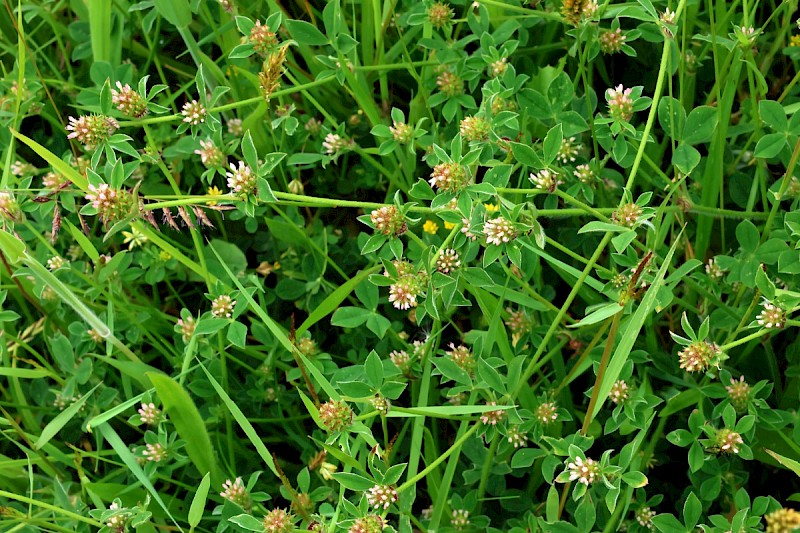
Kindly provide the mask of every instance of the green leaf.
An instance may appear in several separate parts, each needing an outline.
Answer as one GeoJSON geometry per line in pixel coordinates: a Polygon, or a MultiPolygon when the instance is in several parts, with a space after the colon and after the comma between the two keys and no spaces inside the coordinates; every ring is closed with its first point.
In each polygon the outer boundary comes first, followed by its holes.
{"type": "Polygon", "coordinates": [[[509,181],[512,169],[512,166],[508,164],[500,164],[488,170],[483,177],[483,183],[487,183],[492,185],[495,187],[506,187],[509,181]]]}
{"type": "Polygon", "coordinates": [[[781,455],[775,452],[768,449],[765,449],[766,452],[782,465],[787,468],[793,472],[798,476],[800,476],[800,462],[781,455]]]}
{"type": "Polygon", "coordinates": [[[533,465],[536,459],[537,459],[546,455],[548,453],[541,449],[533,448],[522,448],[517,451],[512,458],[511,463],[511,468],[527,468],[533,465]]]}
{"type": "Polygon", "coordinates": [[[201,474],[211,473],[215,480],[215,485],[219,482],[218,469],[214,451],[204,421],[191,397],[181,385],[167,375],[150,372],[146,374],[155,388],[159,398],[163,402],[165,412],[174,426],[180,437],[186,441],[186,451],[190,459],[201,474]]]}
{"type": "Polygon", "coordinates": [[[479,377],[485,381],[489,386],[492,389],[501,395],[507,393],[503,379],[496,369],[487,363],[483,358],[479,358],[477,368],[479,377]]]}
{"type": "Polygon", "coordinates": [[[585,317],[574,324],[569,325],[570,328],[578,328],[583,327],[600,322],[620,312],[625,308],[615,301],[604,305],[594,310],[585,317]]]}
{"type": "Polygon", "coordinates": [[[284,21],[284,25],[292,37],[299,43],[305,45],[319,46],[329,44],[329,39],[313,25],[307,22],[299,20],[288,19],[284,21]]]}
{"type": "Polygon", "coordinates": [[[227,519],[231,522],[249,531],[264,532],[264,524],[262,520],[260,520],[249,514],[240,514],[227,519]]]}
{"type": "Polygon", "coordinates": [[[702,513],[702,505],[698,497],[692,492],[690,492],[683,507],[683,518],[686,529],[690,531],[694,530],[702,513]]]}
{"type": "Polygon", "coordinates": [[[659,532],[666,533],[678,533],[687,531],[683,524],[670,514],[660,514],[652,518],[652,523],[659,532]]]}
{"type": "Polygon", "coordinates": [[[786,132],[789,128],[786,112],[781,104],[776,101],[768,100],[761,100],[759,103],[759,113],[763,122],[777,132],[786,132]]]}
{"type": "Polygon", "coordinates": [[[110,82],[107,78],[101,90],[100,95],[100,105],[101,113],[105,115],[110,115],[112,108],[112,98],[111,91],[110,82]]]}
{"type": "Polygon", "coordinates": [[[579,530],[583,532],[590,532],[596,520],[596,510],[592,500],[592,498],[583,498],[575,511],[574,516],[579,530]]]}
{"type": "Polygon", "coordinates": [[[159,14],[171,24],[179,28],[186,28],[192,22],[192,12],[188,0],[153,0],[153,4],[159,14]]]}
{"type": "Polygon", "coordinates": [[[247,165],[256,173],[258,169],[258,156],[249,128],[242,137],[241,147],[244,159],[247,165]]]}
{"type": "Polygon", "coordinates": [[[210,478],[210,473],[206,473],[201,481],[193,498],[188,514],[188,521],[192,530],[199,524],[203,517],[204,512],[211,481],[210,478]]]}
{"type": "Polygon", "coordinates": [[[376,485],[374,481],[363,476],[357,474],[345,472],[333,473],[334,479],[347,489],[358,492],[366,491],[376,485]]]}
{"type": "Polygon", "coordinates": [[[548,491],[548,494],[546,500],[546,517],[548,521],[553,522],[557,520],[558,518],[559,503],[560,499],[559,492],[555,485],[551,485],[548,491]]]}
{"type": "Polygon", "coordinates": [[[737,225],[735,232],[738,241],[742,249],[747,252],[754,253],[758,246],[760,241],[760,233],[754,224],[749,220],[745,219],[737,225]]]}
{"type": "Polygon", "coordinates": [[[700,152],[689,144],[681,143],[672,155],[672,164],[678,168],[682,173],[687,175],[690,174],[699,163],[701,158],[700,152]]]}
{"type": "Polygon", "coordinates": [[[238,322],[232,322],[229,327],[227,333],[227,339],[235,346],[243,349],[246,345],[247,327],[245,324],[238,322]]]}
{"type": "Polygon", "coordinates": [[[698,106],[690,112],[687,118],[682,137],[682,141],[689,144],[696,144],[708,142],[710,141],[717,126],[719,118],[717,108],[709,106],[698,106]]]}
{"type": "Polygon", "coordinates": [[[315,307],[308,317],[300,326],[296,331],[296,337],[301,337],[310,327],[335,310],[363,280],[372,274],[380,270],[380,265],[361,271],[331,293],[328,297],[315,307]]]}
{"type": "Polygon", "coordinates": [[[543,142],[544,159],[545,165],[550,165],[556,158],[561,147],[563,139],[563,132],[561,124],[557,124],[549,130],[543,142]]]}
{"type": "Polygon", "coordinates": [[[578,233],[601,232],[623,233],[624,232],[629,231],[629,229],[623,226],[606,222],[598,221],[590,221],[579,229],[578,233]]]}
{"type": "Polygon", "coordinates": [[[787,144],[786,135],[782,133],[773,133],[762,136],[756,145],[754,152],[754,156],[760,158],[772,158],[778,156],[787,144]]]}
{"type": "Polygon", "coordinates": [[[350,307],[340,307],[334,313],[331,319],[331,324],[335,326],[350,328],[356,327],[367,321],[372,312],[363,308],[348,306],[350,307]]]}
{"type": "Polygon", "coordinates": [[[648,480],[646,476],[641,472],[637,471],[631,471],[622,475],[622,481],[634,488],[640,488],[645,486],[648,484],[648,480]]]}
{"type": "Polygon", "coordinates": [[[538,168],[542,168],[546,166],[541,159],[530,146],[523,144],[512,142],[511,145],[513,155],[518,162],[529,167],[538,168]]]}
{"type": "Polygon", "coordinates": [[[99,259],[99,254],[95,247],[84,233],[76,227],[67,219],[63,219],[62,226],[67,228],[71,236],[75,240],[82,250],[92,261],[97,262],[99,259]]]}
{"type": "Polygon", "coordinates": [[[658,114],[659,122],[666,135],[673,139],[679,139],[680,135],[683,130],[686,119],[686,113],[680,101],[674,98],[667,96],[663,96],[660,101],[658,107],[658,114]]]}
{"type": "Polygon", "coordinates": [[[384,377],[383,365],[380,358],[373,350],[366,359],[364,367],[368,382],[376,389],[382,385],[384,377]]]}

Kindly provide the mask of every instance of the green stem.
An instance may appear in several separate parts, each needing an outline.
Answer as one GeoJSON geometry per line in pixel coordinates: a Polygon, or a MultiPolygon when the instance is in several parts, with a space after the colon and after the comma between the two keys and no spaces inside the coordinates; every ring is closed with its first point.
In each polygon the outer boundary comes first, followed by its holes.
{"type": "Polygon", "coordinates": [[[424,469],[409,479],[397,488],[397,492],[400,493],[414,485],[419,481],[427,476],[430,472],[436,468],[453,453],[461,448],[470,436],[471,437],[481,425],[476,423],[465,433],[460,438],[455,441],[453,445],[424,469]]]}
{"type": "Polygon", "coordinates": [[[746,336],[739,339],[723,345],[719,348],[723,353],[735,347],[746,343],[752,340],[756,339],[769,333],[771,330],[765,328],[746,336]]]}
{"type": "Polygon", "coordinates": [[[101,528],[105,525],[93,519],[85,517],[67,510],[62,507],[49,504],[42,501],[2,490],[0,490],[0,496],[32,505],[55,512],[75,520],[89,524],[95,527],[101,528]]]}

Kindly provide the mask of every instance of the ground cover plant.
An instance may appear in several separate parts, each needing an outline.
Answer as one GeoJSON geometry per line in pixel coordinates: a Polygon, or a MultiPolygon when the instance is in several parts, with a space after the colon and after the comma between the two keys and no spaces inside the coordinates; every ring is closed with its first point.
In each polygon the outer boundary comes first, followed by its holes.
{"type": "Polygon", "coordinates": [[[311,0],[4,0],[0,15],[0,262],[0,528],[4,531],[220,531],[428,532],[793,531],[800,527],[800,345],[797,340],[800,262],[800,87],[800,35],[795,0],[544,1],[311,0]]]}

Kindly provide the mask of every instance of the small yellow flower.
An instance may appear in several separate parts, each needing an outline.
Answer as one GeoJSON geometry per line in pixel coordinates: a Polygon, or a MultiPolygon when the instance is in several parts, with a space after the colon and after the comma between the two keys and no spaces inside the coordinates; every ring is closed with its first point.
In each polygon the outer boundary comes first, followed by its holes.
{"type": "Polygon", "coordinates": [[[483,205],[486,209],[487,214],[496,212],[499,210],[499,206],[495,204],[488,203],[483,205]]]}
{"type": "Polygon", "coordinates": [[[457,225],[455,224],[450,222],[444,221],[444,228],[448,230],[454,229],[453,228],[457,225]]]}
{"type": "Polygon", "coordinates": [[[433,234],[431,235],[436,234],[439,228],[438,224],[431,220],[427,220],[423,225],[423,229],[426,233],[433,234]]]}
{"type": "MultiPolygon", "coordinates": [[[[225,194],[222,190],[215,186],[212,186],[208,188],[207,193],[208,196],[219,196],[225,194]]],[[[207,204],[210,205],[215,205],[218,203],[215,201],[208,201],[207,204]]]]}
{"type": "Polygon", "coordinates": [[[124,238],[124,243],[128,245],[128,249],[131,250],[137,246],[141,246],[149,240],[142,232],[131,226],[131,231],[122,231],[124,238]]]}
{"type": "Polygon", "coordinates": [[[800,47],[800,34],[796,35],[791,36],[789,46],[792,47],[800,47]]]}
{"type": "Polygon", "coordinates": [[[320,466],[320,473],[324,480],[333,480],[333,474],[337,471],[337,466],[327,462],[323,462],[320,466]]]}
{"type": "Polygon", "coordinates": [[[162,250],[159,254],[159,257],[158,255],[160,261],[165,262],[169,261],[172,257],[168,252],[162,250]]]}

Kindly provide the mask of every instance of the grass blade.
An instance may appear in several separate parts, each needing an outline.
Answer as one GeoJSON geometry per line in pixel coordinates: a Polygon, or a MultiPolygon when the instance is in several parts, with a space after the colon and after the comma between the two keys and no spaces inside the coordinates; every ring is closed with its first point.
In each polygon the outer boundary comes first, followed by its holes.
{"type": "Polygon", "coordinates": [[[33,447],[35,450],[39,450],[44,446],[71,420],[80,412],[87,400],[100,385],[100,382],[79,399],[73,403],[58,415],[45,426],[33,447]]]}
{"type": "Polygon", "coordinates": [[[164,405],[166,413],[175,427],[178,433],[186,442],[186,450],[189,457],[201,474],[211,473],[216,484],[221,482],[220,475],[211,441],[204,422],[194,402],[182,386],[166,375],[154,373],[146,373],[164,405]]]}

